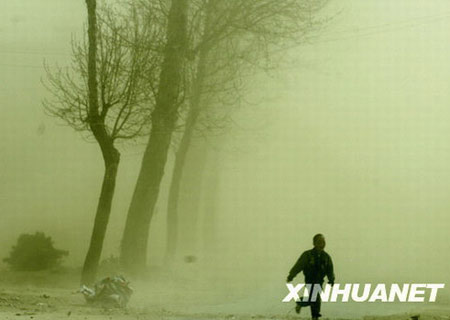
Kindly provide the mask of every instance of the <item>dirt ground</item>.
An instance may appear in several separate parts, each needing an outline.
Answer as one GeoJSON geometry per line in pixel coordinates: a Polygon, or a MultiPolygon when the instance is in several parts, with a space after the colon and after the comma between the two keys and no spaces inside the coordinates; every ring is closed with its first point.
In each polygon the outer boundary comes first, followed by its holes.
{"type": "MultiPolygon", "coordinates": [[[[169,294],[165,293],[164,286],[159,286],[154,280],[151,286],[153,290],[151,295],[143,289],[150,285],[139,286],[126,309],[108,308],[97,306],[88,305],[81,294],[77,291],[78,285],[76,271],[69,272],[17,273],[2,270],[0,274],[0,319],[91,319],[95,320],[106,319],[142,319],[188,320],[193,319],[259,320],[268,319],[308,319],[309,312],[304,312],[299,316],[293,312],[289,305],[282,311],[275,310],[271,313],[260,314],[256,313],[237,312],[235,307],[216,306],[214,302],[227,300],[226,295],[221,297],[208,295],[209,300],[202,299],[202,305],[199,304],[199,297],[205,297],[204,293],[196,291],[188,292],[185,287],[178,291],[173,291],[169,294]]],[[[450,308],[429,308],[421,312],[419,320],[450,320],[450,308]]],[[[415,314],[409,313],[402,313],[386,316],[368,316],[358,317],[364,320],[408,320],[415,314]]],[[[236,291],[236,295],[228,293],[228,300],[240,294],[236,291]]]]}

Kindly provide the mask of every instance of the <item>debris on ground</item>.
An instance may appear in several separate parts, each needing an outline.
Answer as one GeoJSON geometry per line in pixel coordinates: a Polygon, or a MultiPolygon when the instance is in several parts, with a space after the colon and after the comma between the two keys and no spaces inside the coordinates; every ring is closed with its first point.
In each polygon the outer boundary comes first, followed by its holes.
{"type": "Polygon", "coordinates": [[[90,288],[84,285],[80,288],[80,292],[84,295],[85,298],[88,303],[96,303],[100,304],[104,306],[111,306],[125,308],[133,292],[133,290],[130,286],[128,281],[124,277],[120,276],[114,276],[105,278],[94,285],[94,288],[90,288]]]}

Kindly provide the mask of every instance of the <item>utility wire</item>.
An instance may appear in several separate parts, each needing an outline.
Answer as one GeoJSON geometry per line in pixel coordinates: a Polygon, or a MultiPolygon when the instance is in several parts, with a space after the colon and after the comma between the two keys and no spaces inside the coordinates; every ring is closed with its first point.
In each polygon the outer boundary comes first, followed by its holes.
{"type": "MultiPolygon", "coordinates": [[[[349,28],[345,30],[331,32],[330,35],[343,35],[339,37],[331,37],[308,41],[307,44],[313,44],[334,42],[338,41],[365,38],[376,35],[390,32],[394,32],[405,29],[417,27],[423,25],[436,23],[450,19],[450,12],[446,12],[445,14],[422,16],[395,22],[369,26],[360,28],[349,28]]],[[[35,55],[45,56],[50,55],[63,56],[70,57],[70,54],[59,52],[22,51],[0,50],[0,54],[12,54],[35,55]]],[[[43,66],[14,64],[0,64],[0,66],[9,67],[45,69],[43,66]]],[[[299,43],[290,47],[283,47],[282,49],[271,51],[275,53],[288,50],[299,46],[299,43]]]]}

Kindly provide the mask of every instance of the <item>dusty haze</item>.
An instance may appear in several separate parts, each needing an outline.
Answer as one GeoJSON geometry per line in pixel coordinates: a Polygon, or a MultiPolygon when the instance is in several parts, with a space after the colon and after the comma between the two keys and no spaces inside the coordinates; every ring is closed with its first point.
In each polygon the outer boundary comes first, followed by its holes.
{"type": "MultiPolygon", "coordinates": [[[[197,276],[217,282],[233,303],[233,293],[242,290],[248,293],[245,303],[259,310],[286,307],[279,302],[285,293],[284,280],[289,269],[302,251],[311,248],[311,237],[318,232],[324,233],[327,240],[326,250],[333,258],[338,282],[430,282],[449,283],[450,253],[449,237],[450,223],[450,61],[449,57],[450,3],[446,1],[347,1],[331,2],[324,15],[336,15],[319,37],[307,45],[286,51],[282,67],[269,76],[256,74],[247,97],[253,104],[239,112],[239,126],[228,136],[221,138],[222,147],[213,149],[219,159],[220,193],[218,201],[217,259],[202,262],[200,249],[198,262],[186,266],[186,277],[197,276]]],[[[86,19],[84,1],[63,0],[27,1],[0,1],[0,53],[1,157],[0,211],[2,215],[0,256],[5,257],[20,233],[43,231],[54,237],[56,247],[71,251],[65,265],[81,266],[88,245],[101,179],[103,164],[97,145],[86,142],[69,128],[44,114],[41,101],[48,94],[40,81],[45,75],[42,63],[65,65],[70,61],[70,37],[80,35],[86,19]]],[[[103,257],[117,254],[131,194],[137,175],[144,143],[137,141],[134,146],[121,147],[122,161],[103,257]]],[[[165,199],[169,175],[165,175],[159,204],[152,224],[149,253],[150,264],[160,266],[165,246],[165,199]]],[[[180,256],[191,254],[194,249],[186,245],[180,248],[180,256]]]]}

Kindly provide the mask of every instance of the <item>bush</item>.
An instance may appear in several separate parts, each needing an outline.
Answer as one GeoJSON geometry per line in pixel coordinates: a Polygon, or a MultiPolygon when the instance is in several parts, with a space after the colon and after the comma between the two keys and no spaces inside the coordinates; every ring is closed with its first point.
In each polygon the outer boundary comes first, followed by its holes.
{"type": "Polygon", "coordinates": [[[9,257],[3,259],[3,261],[10,265],[11,269],[18,271],[35,271],[44,270],[59,266],[63,257],[68,255],[68,251],[60,250],[54,248],[52,239],[41,232],[36,232],[34,235],[30,234],[21,234],[19,237],[16,245],[12,247],[9,257]]]}

